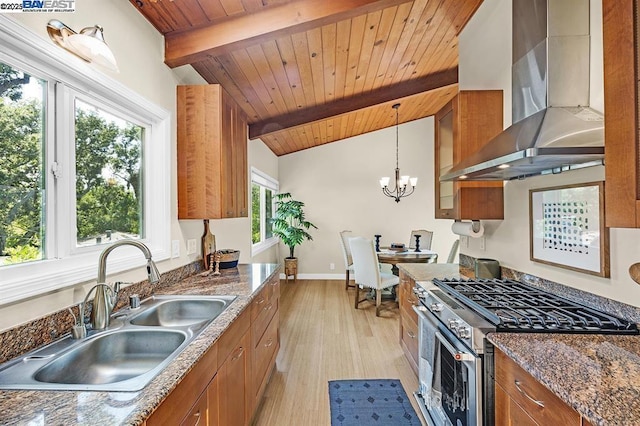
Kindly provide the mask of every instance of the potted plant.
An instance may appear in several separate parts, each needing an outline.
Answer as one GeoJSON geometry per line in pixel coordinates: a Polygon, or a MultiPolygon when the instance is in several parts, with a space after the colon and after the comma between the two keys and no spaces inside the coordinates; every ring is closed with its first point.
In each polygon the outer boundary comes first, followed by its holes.
{"type": "Polygon", "coordinates": [[[318,229],[315,225],[305,219],[305,214],[303,208],[305,203],[293,199],[289,192],[275,195],[276,203],[276,211],[272,220],[273,226],[273,234],[281,239],[282,242],[289,247],[289,255],[285,260],[285,276],[294,275],[294,281],[297,277],[297,259],[294,253],[295,247],[300,244],[305,240],[312,240],[312,236],[306,231],[312,228],[318,229]]]}

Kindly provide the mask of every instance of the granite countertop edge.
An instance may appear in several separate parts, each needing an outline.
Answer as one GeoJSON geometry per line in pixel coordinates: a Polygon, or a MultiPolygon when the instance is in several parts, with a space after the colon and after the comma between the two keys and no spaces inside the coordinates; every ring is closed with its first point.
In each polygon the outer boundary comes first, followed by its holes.
{"type": "Polygon", "coordinates": [[[640,418],[640,407],[636,402],[640,396],[640,336],[634,335],[551,334],[531,333],[490,333],[486,336],[492,344],[503,352],[518,365],[594,425],[625,425],[640,418]]]}
{"type": "Polygon", "coordinates": [[[136,392],[66,391],[10,390],[0,392],[0,424],[29,424],[38,419],[41,424],[87,425],[102,424],[141,425],[178,385],[222,334],[245,309],[264,286],[281,269],[279,264],[252,264],[250,265],[239,265],[236,271],[223,270],[220,277],[203,277],[198,274],[190,276],[177,283],[157,289],[153,294],[232,295],[237,296],[225,311],[207,326],[197,338],[192,342],[142,390],[136,392]],[[256,274],[260,279],[256,282],[256,274]]]}

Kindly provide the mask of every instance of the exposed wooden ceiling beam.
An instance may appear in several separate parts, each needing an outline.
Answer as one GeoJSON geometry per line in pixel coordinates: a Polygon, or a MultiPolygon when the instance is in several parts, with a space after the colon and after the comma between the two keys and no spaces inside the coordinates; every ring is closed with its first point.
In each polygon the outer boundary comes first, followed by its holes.
{"type": "Polygon", "coordinates": [[[200,61],[210,56],[214,56],[250,46],[263,41],[288,35],[386,8],[408,2],[408,0],[342,0],[338,1],[316,0],[301,0],[290,3],[280,4],[265,8],[259,12],[232,17],[224,21],[187,31],[165,34],[165,63],[171,68],[200,61]]]}
{"type": "Polygon", "coordinates": [[[458,68],[449,70],[377,89],[371,92],[341,99],[325,105],[312,107],[257,122],[249,125],[249,138],[253,139],[273,133],[352,112],[356,110],[365,108],[432,90],[458,83],[458,68]]]}

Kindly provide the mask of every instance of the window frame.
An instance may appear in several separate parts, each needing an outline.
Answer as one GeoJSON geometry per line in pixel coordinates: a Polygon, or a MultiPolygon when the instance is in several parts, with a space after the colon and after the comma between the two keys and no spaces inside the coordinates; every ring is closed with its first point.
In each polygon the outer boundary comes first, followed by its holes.
{"type": "MultiPolygon", "coordinates": [[[[100,72],[90,65],[45,40],[39,35],[6,16],[0,16],[0,60],[48,81],[45,120],[55,125],[47,125],[44,162],[45,186],[45,259],[3,267],[0,276],[0,305],[24,299],[96,279],[99,254],[108,244],[102,244],[75,250],[75,222],[71,225],[68,217],[63,225],[64,209],[69,209],[71,196],[75,207],[75,181],[69,176],[75,176],[75,166],[69,162],[71,147],[58,141],[74,141],[74,122],[66,117],[53,122],[53,117],[71,102],[69,98],[75,94],[94,103],[101,103],[116,111],[124,112],[134,120],[150,125],[144,147],[143,165],[146,175],[143,180],[144,208],[144,238],[140,240],[148,246],[156,262],[168,259],[170,255],[171,210],[170,205],[170,158],[171,114],[119,82],[100,72]],[[51,172],[54,162],[61,165],[62,179],[54,179],[51,172]]],[[[109,273],[122,272],[145,264],[145,258],[134,247],[121,247],[109,256],[109,273]]]]}
{"type": "MultiPolygon", "coordinates": [[[[265,215],[266,211],[265,200],[265,191],[262,189],[272,189],[274,197],[279,191],[279,182],[267,174],[254,167],[251,167],[251,176],[250,183],[251,187],[255,183],[261,187],[260,196],[260,225],[261,241],[257,243],[252,242],[252,256],[260,253],[278,244],[279,238],[274,236],[264,240],[266,229],[265,215]]],[[[272,213],[275,213],[275,196],[272,200],[272,213]]],[[[253,210],[250,213],[250,217],[253,218],[253,210]]],[[[251,201],[251,209],[253,209],[253,204],[251,201]]],[[[252,191],[250,191],[251,197],[252,195],[252,191]]]]}

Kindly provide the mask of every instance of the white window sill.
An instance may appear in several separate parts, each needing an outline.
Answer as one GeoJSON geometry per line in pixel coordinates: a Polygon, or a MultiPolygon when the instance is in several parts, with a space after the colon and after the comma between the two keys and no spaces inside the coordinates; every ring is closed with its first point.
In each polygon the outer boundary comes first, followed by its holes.
{"type": "Polygon", "coordinates": [[[279,239],[277,237],[273,237],[265,241],[255,244],[252,245],[252,249],[251,252],[252,256],[254,256],[265,251],[279,243],[279,239]]]}

